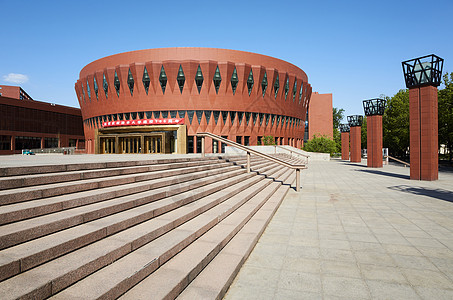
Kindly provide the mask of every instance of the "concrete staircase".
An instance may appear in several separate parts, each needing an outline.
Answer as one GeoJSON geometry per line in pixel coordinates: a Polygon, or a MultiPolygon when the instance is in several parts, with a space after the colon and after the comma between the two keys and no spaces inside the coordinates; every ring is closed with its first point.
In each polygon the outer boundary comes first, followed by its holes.
{"type": "MultiPolygon", "coordinates": [[[[246,163],[246,156],[213,157],[194,157],[118,162],[91,163],[17,168],[0,168],[0,299],[75,299],[113,298],[132,299],[179,299],[222,298],[237,273],[294,181],[295,171],[260,158],[252,158],[252,172],[248,174],[242,166],[246,163]]],[[[298,159],[279,154],[280,159],[300,163],[298,159]]]]}

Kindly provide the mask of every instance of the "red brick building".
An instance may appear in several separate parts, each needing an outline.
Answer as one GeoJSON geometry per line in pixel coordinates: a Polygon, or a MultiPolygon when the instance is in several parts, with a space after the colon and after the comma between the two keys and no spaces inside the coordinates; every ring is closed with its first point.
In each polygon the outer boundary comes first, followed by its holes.
{"type": "Polygon", "coordinates": [[[310,104],[308,110],[308,139],[312,139],[314,135],[321,135],[329,137],[333,140],[333,116],[332,112],[333,108],[332,99],[332,93],[324,94],[320,94],[317,92],[312,92],[310,104]]]}
{"type": "Polygon", "coordinates": [[[0,85],[0,154],[14,154],[21,153],[22,149],[70,147],[84,148],[84,139],[81,113],[80,109],[42,102],[33,100],[24,90],[17,86],[8,86],[0,85]]]}
{"type": "MultiPolygon", "coordinates": [[[[274,136],[277,143],[298,147],[302,146],[307,108],[310,101],[312,90],[304,71],[290,63],[268,56],[252,53],[232,50],[205,48],[167,48],[142,50],[117,54],[96,60],[83,68],[74,88],[82,111],[87,153],[182,153],[201,152],[201,141],[194,136],[199,132],[210,132],[247,145],[258,145],[263,136],[274,136]]],[[[222,146],[208,139],[205,145],[207,152],[222,152],[222,146]]],[[[332,118],[331,103],[330,109],[319,114],[316,118],[332,118]]],[[[330,137],[332,134],[332,125],[330,125],[330,137]]]]}

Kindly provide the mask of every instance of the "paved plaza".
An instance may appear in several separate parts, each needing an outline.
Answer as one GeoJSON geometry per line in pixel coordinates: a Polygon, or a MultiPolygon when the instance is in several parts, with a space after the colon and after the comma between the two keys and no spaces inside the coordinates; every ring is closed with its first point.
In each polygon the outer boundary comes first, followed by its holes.
{"type": "Polygon", "coordinates": [[[439,181],[409,181],[409,169],[401,166],[387,165],[378,169],[366,168],[366,160],[359,165],[338,160],[332,160],[327,162],[310,162],[308,169],[302,172],[302,193],[291,190],[288,194],[230,288],[224,299],[453,299],[453,173],[439,172],[439,181]]]}

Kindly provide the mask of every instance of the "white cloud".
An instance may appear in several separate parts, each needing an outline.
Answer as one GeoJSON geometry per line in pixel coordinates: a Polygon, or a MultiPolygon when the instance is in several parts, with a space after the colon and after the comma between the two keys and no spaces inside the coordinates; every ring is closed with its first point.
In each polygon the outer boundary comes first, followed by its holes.
{"type": "Polygon", "coordinates": [[[9,73],[8,75],[4,75],[3,78],[3,80],[10,83],[19,84],[23,84],[27,82],[28,82],[29,79],[28,76],[23,74],[9,73]]]}

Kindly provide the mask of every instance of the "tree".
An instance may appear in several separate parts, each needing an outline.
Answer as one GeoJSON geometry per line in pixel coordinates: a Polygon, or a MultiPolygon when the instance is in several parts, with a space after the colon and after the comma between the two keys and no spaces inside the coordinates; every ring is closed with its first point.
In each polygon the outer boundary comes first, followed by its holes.
{"type": "Polygon", "coordinates": [[[361,149],[367,149],[367,120],[366,116],[363,116],[363,120],[361,128],[361,149]]]}
{"type": "Polygon", "coordinates": [[[263,145],[276,145],[275,140],[276,139],[272,136],[264,136],[262,140],[263,145]]]}
{"type": "Polygon", "coordinates": [[[383,116],[383,146],[389,149],[389,155],[402,158],[407,158],[407,150],[409,146],[409,91],[406,89],[402,89],[391,98],[385,97],[387,101],[386,109],[383,116]]]}
{"type": "Polygon", "coordinates": [[[443,78],[445,86],[445,88],[438,91],[438,132],[439,146],[444,144],[449,153],[449,161],[452,162],[453,138],[453,72],[449,74],[445,74],[443,78]]]}
{"type": "Polygon", "coordinates": [[[330,138],[325,135],[314,135],[312,139],[308,140],[304,145],[303,150],[310,152],[314,152],[329,153],[332,155],[336,152],[336,145],[334,141],[330,138]]]}
{"type": "Polygon", "coordinates": [[[343,120],[344,114],[344,109],[340,108],[333,107],[333,135],[334,141],[336,145],[336,149],[335,152],[341,152],[341,134],[339,128],[342,118],[343,120]]]}

